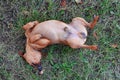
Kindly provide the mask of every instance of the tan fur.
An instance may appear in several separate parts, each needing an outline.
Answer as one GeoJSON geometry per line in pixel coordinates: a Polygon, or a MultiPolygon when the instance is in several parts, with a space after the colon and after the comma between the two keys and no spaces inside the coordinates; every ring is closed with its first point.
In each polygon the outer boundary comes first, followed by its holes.
{"type": "Polygon", "coordinates": [[[22,56],[31,66],[34,62],[34,64],[39,64],[40,62],[41,57],[42,57],[40,52],[37,50],[39,50],[48,46],[48,45],[55,44],[59,44],[59,43],[63,44],[68,45],[72,48],[85,48],[93,50],[97,50],[99,48],[95,45],[87,45],[83,44],[85,43],[87,38],[86,38],[88,34],[87,33],[86,27],[88,27],[92,29],[96,24],[99,17],[97,16],[96,16],[93,21],[89,23],[82,18],[79,17],[73,18],[72,22],[69,24],[67,24],[61,21],[55,20],[51,20],[45,21],[40,23],[37,21],[30,22],[23,26],[23,28],[25,31],[26,39],[27,37],[26,44],[26,53],[23,55],[22,56]]]}
{"type": "Polygon", "coordinates": [[[68,45],[72,48],[86,48],[94,50],[97,50],[97,46],[95,45],[84,45],[85,41],[86,43],[86,38],[85,38],[80,37],[83,35],[80,34],[81,32],[85,34],[85,35],[87,38],[87,32],[86,27],[88,27],[92,29],[96,24],[97,21],[99,17],[97,15],[91,23],[89,23],[82,18],[79,17],[73,18],[72,22],[69,24],[67,24],[63,22],[55,20],[51,20],[42,22],[38,24],[33,28],[32,32],[31,32],[29,37],[31,42],[31,46],[34,45],[33,47],[36,49],[38,49],[45,48],[47,45],[54,44],[62,43],[68,45]],[[40,40],[44,38],[47,41],[45,45],[43,46],[41,41],[40,40]],[[69,31],[65,31],[64,28],[67,28],[68,30],[69,31]],[[32,38],[35,37],[37,38],[32,38]],[[40,46],[42,45],[43,47],[40,46]],[[70,32],[70,36],[69,34],[70,32]]]}
{"type": "Polygon", "coordinates": [[[24,59],[31,65],[33,65],[33,62],[35,64],[39,64],[40,62],[40,60],[42,57],[40,52],[34,49],[30,46],[29,45],[28,41],[27,39],[26,48],[26,52],[23,56],[24,59]]]}
{"type": "MultiPolygon", "coordinates": [[[[40,64],[40,61],[42,57],[41,51],[40,53],[39,51],[34,49],[30,44],[31,44],[29,37],[30,37],[30,32],[31,32],[33,27],[34,27],[39,23],[37,21],[33,21],[33,22],[28,23],[25,25],[23,27],[25,31],[25,35],[27,39],[26,40],[26,52],[24,54],[21,52],[19,52],[19,55],[25,59],[29,64],[36,68],[38,67],[36,66],[40,64]]],[[[35,38],[37,37],[32,37],[35,38]]],[[[43,71],[39,72],[40,73],[43,71]]],[[[42,42],[43,42],[43,41],[42,40],[42,42]]]]}

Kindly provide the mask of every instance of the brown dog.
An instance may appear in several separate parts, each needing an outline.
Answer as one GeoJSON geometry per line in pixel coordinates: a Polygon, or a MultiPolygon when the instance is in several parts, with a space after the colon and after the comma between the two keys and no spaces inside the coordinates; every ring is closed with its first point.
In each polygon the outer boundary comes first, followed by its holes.
{"type": "Polygon", "coordinates": [[[89,23],[82,18],[78,17],[77,18],[73,18],[72,22],[69,24],[67,24],[63,22],[55,20],[43,21],[45,22],[38,23],[32,27],[33,26],[29,26],[27,25],[31,23],[35,24],[36,21],[34,22],[27,23],[23,28],[27,31],[28,31],[30,41],[30,45],[35,49],[38,50],[44,48],[49,45],[51,44],[55,44],[62,43],[68,45],[72,48],[86,48],[94,50],[97,50],[97,46],[95,45],[85,45],[84,43],[86,42],[87,32],[86,27],[88,27],[92,29],[96,24],[98,20],[98,18],[100,17],[96,16],[93,21],[89,23]]]}
{"type": "Polygon", "coordinates": [[[19,55],[23,57],[29,64],[35,67],[37,67],[41,74],[42,72],[42,68],[40,64],[41,54],[38,50],[39,50],[46,47],[47,46],[51,44],[56,44],[61,43],[67,45],[68,45],[72,48],[86,48],[94,50],[97,50],[97,46],[95,45],[87,45],[83,44],[86,42],[87,33],[86,26],[87,26],[92,29],[96,24],[97,21],[99,17],[97,15],[91,23],[86,22],[83,18],[78,17],[73,19],[71,23],[69,24],[67,24],[63,22],[55,20],[43,21],[45,22],[38,23],[38,21],[36,21],[30,22],[23,26],[24,30],[25,30],[25,34],[27,39],[26,44],[26,53],[24,55],[20,53],[19,55]]]}
{"type": "MultiPolygon", "coordinates": [[[[26,29],[25,35],[27,39],[26,42],[26,53],[24,54],[21,52],[19,52],[19,55],[25,59],[30,65],[38,69],[39,70],[39,74],[42,74],[43,73],[42,68],[40,61],[42,57],[42,55],[40,51],[36,50],[30,46],[29,38],[28,34],[28,30],[26,29]]],[[[39,22],[35,21],[34,22],[27,24],[27,26],[32,27],[38,23],[39,22]]],[[[25,24],[25,26],[26,26],[26,25],[25,24]]],[[[25,28],[25,27],[24,26],[24,28],[25,28]]]]}

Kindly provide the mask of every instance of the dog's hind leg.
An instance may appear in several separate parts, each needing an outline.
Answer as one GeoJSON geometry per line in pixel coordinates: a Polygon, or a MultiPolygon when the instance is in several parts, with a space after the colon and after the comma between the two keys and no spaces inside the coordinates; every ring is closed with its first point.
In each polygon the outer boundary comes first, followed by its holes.
{"type": "Polygon", "coordinates": [[[84,48],[94,50],[98,50],[98,46],[96,45],[78,45],[80,46],[76,45],[78,46],[74,45],[70,45],[70,47],[75,49],[80,48],[84,48]]]}
{"type": "Polygon", "coordinates": [[[99,16],[95,16],[92,22],[88,23],[85,19],[81,18],[79,19],[82,23],[83,25],[88,27],[92,29],[93,29],[97,22],[99,18],[99,16]]]}
{"type": "Polygon", "coordinates": [[[98,50],[98,46],[96,45],[81,45],[80,48],[85,48],[93,50],[98,50]]]}

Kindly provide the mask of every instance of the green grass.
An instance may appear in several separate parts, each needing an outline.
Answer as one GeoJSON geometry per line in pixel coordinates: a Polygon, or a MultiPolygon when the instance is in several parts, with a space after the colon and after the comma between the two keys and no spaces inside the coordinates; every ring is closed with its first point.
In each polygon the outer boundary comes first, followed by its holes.
{"type": "Polygon", "coordinates": [[[0,80],[120,80],[120,1],[118,0],[86,0],[81,4],[77,4],[72,0],[68,0],[67,5],[67,10],[61,10],[60,7],[60,0],[55,0],[55,2],[53,2],[53,0],[40,0],[7,0],[6,1],[2,0],[0,2],[0,35],[0,80]],[[98,47],[100,47],[98,51],[93,51],[85,49],[71,49],[70,47],[62,45],[53,45],[49,46],[42,51],[49,54],[46,58],[42,59],[42,65],[45,70],[44,74],[42,75],[38,75],[36,70],[27,63],[20,56],[19,58],[18,51],[20,50],[24,51],[25,47],[25,40],[26,40],[22,26],[28,22],[32,21],[37,20],[41,22],[46,20],[55,19],[63,21],[67,23],[69,23],[73,17],[82,17],[86,19],[87,21],[91,21],[93,19],[93,15],[99,15],[100,17],[99,21],[96,26],[93,30],[88,30],[89,34],[86,44],[90,44],[88,45],[95,44],[100,46],[98,47]],[[93,32],[97,32],[99,38],[98,42],[93,36],[93,32]],[[112,44],[118,44],[118,47],[116,48],[111,47],[112,44]]]}

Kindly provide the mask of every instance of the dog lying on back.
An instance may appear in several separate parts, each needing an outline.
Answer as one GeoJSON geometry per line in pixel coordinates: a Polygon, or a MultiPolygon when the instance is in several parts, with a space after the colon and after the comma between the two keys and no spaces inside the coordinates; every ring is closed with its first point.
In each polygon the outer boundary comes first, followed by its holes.
{"type": "Polygon", "coordinates": [[[72,48],[86,48],[94,50],[97,50],[97,46],[95,45],[87,45],[83,44],[86,42],[87,34],[86,26],[87,27],[88,27],[92,29],[96,24],[99,17],[97,16],[96,16],[93,21],[89,23],[82,18],[78,17],[77,18],[73,18],[72,22],[69,24],[67,24],[63,22],[55,20],[44,21],[44,22],[39,23],[37,21],[33,21],[35,22],[30,22],[30,23],[34,23],[34,26],[29,26],[29,24],[28,22],[23,28],[28,31],[30,43],[32,44],[30,44],[34,49],[39,50],[46,47],[47,46],[51,44],[56,44],[61,43],[67,45],[68,45],[72,48]],[[35,24],[35,23],[36,22],[37,22],[37,24],[35,24]]]}
{"type": "Polygon", "coordinates": [[[79,17],[73,18],[71,23],[69,24],[67,24],[61,21],[55,20],[51,20],[45,21],[40,23],[37,21],[30,22],[23,26],[24,31],[25,29],[25,34],[27,39],[26,44],[26,53],[21,55],[23,56],[21,57],[25,58],[25,59],[29,64],[33,66],[37,66],[38,70],[41,71],[42,67],[41,69],[40,62],[41,56],[41,52],[37,51],[40,50],[43,48],[47,47],[48,45],[55,44],[64,44],[70,46],[72,48],[85,48],[93,50],[97,50],[98,49],[97,45],[87,45],[83,44],[86,42],[87,34],[86,26],[87,27],[88,27],[92,29],[93,29],[96,24],[98,20],[99,16],[95,16],[92,22],[88,23],[87,21],[82,18],[79,17]]]}

